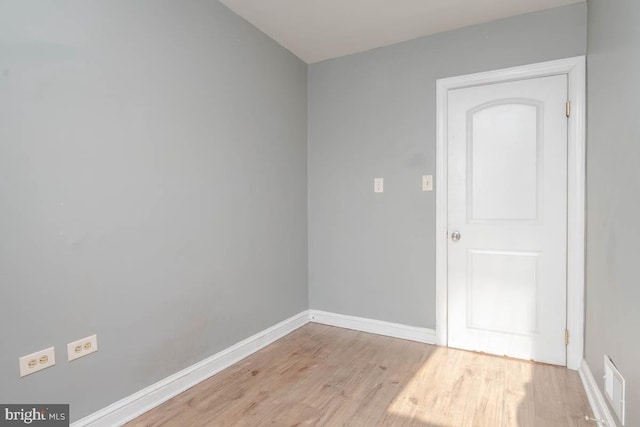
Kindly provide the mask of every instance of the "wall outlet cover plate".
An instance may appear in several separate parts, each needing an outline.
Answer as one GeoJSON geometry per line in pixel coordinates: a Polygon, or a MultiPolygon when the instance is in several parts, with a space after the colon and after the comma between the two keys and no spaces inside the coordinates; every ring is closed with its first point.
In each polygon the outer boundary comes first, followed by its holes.
{"type": "Polygon", "coordinates": [[[55,365],[55,351],[54,346],[19,358],[19,364],[20,378],[42,370],[55,365]]]}
{"type": "Polygon", "coordinates": [[[97,341],[97,335],[93,335],[67,344],[68,361],[69,362],[92,353],[96,352],[98,348],[97,341]]]}

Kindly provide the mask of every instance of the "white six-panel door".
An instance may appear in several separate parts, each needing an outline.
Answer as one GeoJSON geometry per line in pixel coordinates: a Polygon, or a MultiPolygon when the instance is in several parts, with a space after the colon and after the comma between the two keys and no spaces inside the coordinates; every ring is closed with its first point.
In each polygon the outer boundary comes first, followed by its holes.
{"type": "Polygon", "coordinates": [[[565,109],[567,98],[567,75],[553,76],[451,90],[448,94],[448,340],[449,346],[561,365],[566,365],[565,331],[566,327],[567,259],[567,119],[565,109]]]}

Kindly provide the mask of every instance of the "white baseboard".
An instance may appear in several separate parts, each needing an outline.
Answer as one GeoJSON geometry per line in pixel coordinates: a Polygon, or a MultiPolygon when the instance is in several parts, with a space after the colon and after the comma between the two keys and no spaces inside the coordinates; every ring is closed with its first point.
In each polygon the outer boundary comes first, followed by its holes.
{"type": "Polygon", "coordinates": [[[594,414],[594,418],[599,419],[604,421],[604,423],[599,423],[600,426],[612,427],[616,427],[617,425],[598,386],[596,381],[586,360],[583,360],[578,371],[581,379],[588,399],[592,410],[594,414]]]}
{"type": "Polygon", "coordinates": [[[73,423],[71,427],[109,427],[122,425],[165,402],[175,396],[201,382],[306,324],[310,321],[323,324],[431,344],[435,343],[435,330],[375,320],[314,310],[308,310],[300,313],[250,337],[216,354],[133,394],[73,423]]]}
{"type": "Polygon", "coordinates": [[[435,331],[431,329],[404,325],[400,324],[333,313],[316,310],[309,310],[310,321],[327,325],[334,326],[370,333],[398,338],[431,344],[436,344],[436,339],[435,331]]]}
{"type": "MultiPolygon", "coordinates": [[[[394,323],[316,310],[306,310],[254,335],[218,353],[94,413],[71,424],[74,427],[109,427],[122,425],[159,405],[290,333],[311,321],[317,323],[365,332],[431,344],[436,344],[435,330],[394,323]]],[[[613,427],[617,426],[612,415],[586,361],[583,360],[578,371],[595,418],[606,422],[600,426],[613,427]]]]}
{"type": "Polygon", "coordinates": [[[135,418],[175,396],[261,349],[309,322],[309,311],[304,311],[254,335],[216,354],[150,386],[73,423],[72,427],[82,427],[86,426],[105,427],[119,426],[135,418]]]}

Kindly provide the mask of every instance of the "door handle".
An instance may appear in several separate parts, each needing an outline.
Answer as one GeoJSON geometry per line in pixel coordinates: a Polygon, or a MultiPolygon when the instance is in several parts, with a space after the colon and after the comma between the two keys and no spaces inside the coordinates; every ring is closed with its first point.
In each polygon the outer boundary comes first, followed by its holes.
{"type": "Polygon", "coordinates": [[[458,231],[454,231],[453,233],[452,231],[451,237],[453,241],[459,241],[461,237],[461,235],[458,231]]]}

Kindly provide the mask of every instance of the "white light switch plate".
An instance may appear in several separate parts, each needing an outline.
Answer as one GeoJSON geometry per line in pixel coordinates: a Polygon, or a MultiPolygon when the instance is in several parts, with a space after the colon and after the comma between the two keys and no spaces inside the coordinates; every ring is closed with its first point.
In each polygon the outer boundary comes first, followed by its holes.
{"type": "Polygon", "coordinates": [[[55,352],[54,347],[52,347],[24,356],[19,358],[20,377],[23,377],[55,365],[55,352]]]}
{"type": "Polygon", "coordinates": [[[432,175],[424,175],[422,178],[422,191],[425,192],[432,191],[433,187],[433,179],[432,175]]]}
{"type": "Polygon", "coordinates": [[[383,186],[384,182],[383,178],[375,178],[374,181],[374,192],[377,193],[381,193],[384,191],[384,187],[383,186]]]}

